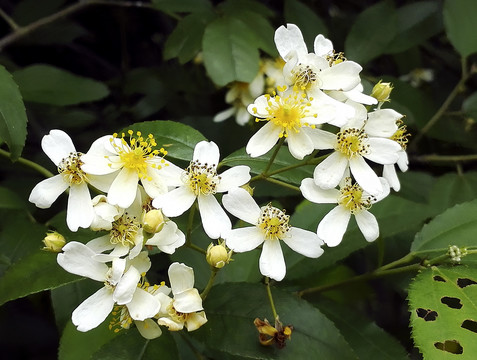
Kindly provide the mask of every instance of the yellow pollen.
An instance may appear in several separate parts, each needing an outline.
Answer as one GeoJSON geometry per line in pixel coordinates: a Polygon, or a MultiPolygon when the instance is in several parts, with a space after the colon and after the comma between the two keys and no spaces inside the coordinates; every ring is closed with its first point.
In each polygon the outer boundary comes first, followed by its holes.
{"type": "Polygon", "coordinates": [[[67,183],[72,184],[80,184],[87,180],[87,176],[83,170],[82,171],[81,166],[83,163],[80,159],[83,154],[79,152],[71,152],[68,157],[61,160],[57,167],[59,174],[61,174],[67,183]]]}
{"type": "Polygon", "coordinates": [[[400,125],[398,129],[390,138],[390,139],[395,141],[400,144],[403,150],[406,150],[408,141],[408,137],[412,135],[407,132],[407,128],[405,124],[404,126],[402,120],[398,120],[398,125],[400,125]]]}
{"type": "Polygon", "coordinates": [[[126,214],[113,222],[112,226],[112,230],[110,232],[110,243],[115,244],[121,243],[122,245],[132,247],[136,245],[136,237],[137,233],[140,228],[140,225],[138,221],[135,217],[130,217],[126,214]]]}
{"type": "Polygon", "coordinates": [[[369,154],[369,147],[368,137],[364,131],[365,130],[354,128],[349,128],[341,131],[337,134],[337,142],[335,148],[335,150],[339,151],[349,158],[356,156],[361,156],[369,154]]]}
{"type": "Polygon", "coordinates": [[[301,90],[305,91],[310,89],[318,79],[316,72],[308,65],[304,65],[300,63],[292,72],[293,77],[294,81],[294,86],[301,90]]]}
{"type": "Polygon", "coordinates": [[[186,170],[183,175],[183,182],[189,186],[196,196],[200,195],[200,194],[204,195],[215,194],[217,185],[220,181],[221,177],[217,175],[216,168],[216,164],[209,164],[205,163],[203,164],[196,160],[192,161],[186,170]]]}
{"type": "Polygon", "coordinates": [[[177,311],[173,305],[174,301],[172,301],[166,308],[168,314],[173,321],[180,323],[184,323],[186,322],[188,318],[192,313],[182,313],[177,311]]]}
{"type": "Polygon", "coordinates": [[[357,183],[353,184],[351,178],[347,177],[345,180],[345,185],[340,191],[340,195],[337,203],[343,206],[347,209],[353,214],[359,211],[364,209],[366,210],[370,208],[375,197],[367,196],[363,196],[363,190],[357,183]]]}
{"type": "Polygon", "coordinates": [[[336,65],[347,60],[343,52],[336,53],[333,49],[333,51],[332,55],[329,55],[325,58],[328,60],[329,64],[330,67],[334,65],[336,65]]]}
{"type": "Polygon", "coordinates": [[[260,217],[259,217],[257,226],[263,231],[266,239],[271,240],[279,240],[285,238],[290,228],[289,223],[289,215],[286,215],[285,212],[271,206],[270,202],[266,207],[262,207],[260,217]]]}
{"type": "Polygon", "coordinates": [[[129,329],[133,321],[132,317],[130,316],[129,311],[125,305],[115,305],[112,312],[113,317],[110,322],[109,326],[109,330],[111,330],[116,333],[124,329],[129,329]]]}

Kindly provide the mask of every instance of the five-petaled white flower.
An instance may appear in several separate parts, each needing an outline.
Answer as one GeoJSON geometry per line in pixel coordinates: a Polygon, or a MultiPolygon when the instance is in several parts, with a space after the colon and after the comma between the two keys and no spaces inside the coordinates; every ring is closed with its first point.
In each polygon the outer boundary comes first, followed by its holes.
{"type": "Polygon", "coordinates": [[[161,209],[164,214],[169,217],[179,216],[192,206],[197,198],[197,200],[203,227],[208,236],[213,239],[219,238],[226,231],[231,228],[231,223],[229,218],[216,199],[215,194],[229,191],[247,183],[250,179],[249,166],[236,166],[229,169],[220,174],[217,174],[217,167],[220,155],[218,146],[213,142],[201,141],[196,145],[194,150],[193,159],[188,167],[180,176],[177,180],[182,183],[179,187],[167,193],[154,198],[152,205],[157,208],[161,209]]]}
{"type": "Polygon", "coordinates": [[[174,331],[182,330],[184,326],[190,331],[195,330],[207,322],[207,318],[203,310],[202,299],[194,285],[194,273],[192,268],[180,263],[176,262],[170,265],[168,272],[173,298],[170,298],[167,294],[161,293],[156,294],[161,303],[161,308],[158,317],[158,324],[167,326],[169,330],[174,331]]]}
{"type": "Polygon", "coordinates": [[[41,144],[43,150],[57,167],[59,174],[42,181],[35,186],[30,194],[29,201],[33,203],[40,208],[49,208],[59,195],[69,188],[69,192],[66,221],[70,230],[77,231],[79,227],[88,228],[91,224],[94,217],[93,205],[87,183],[90,183],[97,188],[101,190],[107,190],[108,186],[109,180],[104,177],[90,175],[86,174],[83,168],[83,153],[77,152],[71,139],[66,133],[60,130],[51,130],[49,134],[43,137],[41,144]]]}
{"type": "Polygon", "coordinates": [[[252,197],[246,190],[240,188],[231,191],[223,197],[223,204],[230,213],[242,220],[255,226],[231,229],[225,236],[226,245],[235,252],[244,252],[249,251],[263,244],[262,251],[259,262],[260,271],[263,275],[279,281],[283,279],[286,273],[286,266],[280,244],[280,240],[284,241],[291,249],[305,256],[312,258],[317,258],[323,253],[322,242],[315,233],[295,227],[289,226],[289,216],[282,211],[269,204],[260,208],[252,197]]]}
{"type": "Polygon", "coordinates": [[[304,197],[310,201],[316,203],[337,203],[338,205],[327,214],[321,221],[318,226],[317,231],[318,236],[330,247],[336,246],[341,242],[348,225],[351,215],[354,215],[359,228],[367,241],[371,242],[377,239],[379,235],[379,229],[377,221],[373,214],[368,211],[372,204],[386,197],[389,193],[389,186],[387,182],[384,178],[380,178],[383,190],[382,192],[375,196],[371,195],[362,189],[357,183],[352,184],[351,178],[347,177],[343,181],[340,190],[336,189],[323,189],[316,185],[311,178],[304,179],[301,184],[300,189],[304,197]]]}

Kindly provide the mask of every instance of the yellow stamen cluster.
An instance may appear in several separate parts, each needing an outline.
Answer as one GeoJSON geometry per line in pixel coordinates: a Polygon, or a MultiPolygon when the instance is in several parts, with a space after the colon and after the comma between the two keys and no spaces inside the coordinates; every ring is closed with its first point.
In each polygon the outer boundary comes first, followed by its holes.
{"type": "MultiPolygon", "coordinates": [[[[142,135],[140,131],[137,131],[135,138],[133,130],[129,130],[129,145],[125,138],[126,135],[122,132],[119,145],[115,139],[119,138],[117,133],[113,134],[113,136],[110,140],[112,146],[118,154],[121,166],[126,168],[136,170],[140,178],[143,179],[152,180],[150,176],[147,175],[147,167],[150,166],[150,167],[160,169],[162,166],[151,161],[156,157],[167,155],[167,151],[163,148],[157,149],[153,149],[157,144],[152,134],[149,134],[145,139],[142,135]]],[[[165,159],[160,159],[161,164],[165,164],[165,159]]],[[[109,155],[105,157],[114,162],[109,155]]]]}
{"type": "Polygon", "coordinates": [[[81,167],[84,163],[81,160],[82,153],[78,152],[71,152],[68,157],[61,160],[57,167],[59,174],[61,174],[67,183],[71,184],[80,184],[87,180],[87,176],[81,167]]]}
{"type": "Polygon", "coordinates": [[[263,230],[266,239],[271,240],[279,240],[285,238],[290,228],[289,221],[290,216],[285,214],[285,212],[271,206],[270,202],[269,204],[261,209],[261,213],[259,217],[257,226],[263,230]]]}
{"type": "Polygon", "coordinates": [[[333,53],[331,55],[327,55],[326,58],[328,60],[329,64],[330,67],[334,65],[336,65],[347,60],[347,58],[345,57],[343,52],[336,53],[333,49],[333,53]]]}
{"type": "Polygon", "coordinates": [[[398,123],[397,121],[399,127],[397,131],[390,137],[390,139],[395,141],[400,144],[403,150],[406,150],[408,141],[408,138],[412,135],[407,132],[407,126],[403,124],[402,120],[398,120],[398,123]]]}
{"type": "Polygon", "coordinates": [[[217,185],[220,181],[221,177],[217,175],[216,168],[216,164],[201,163],[197,160],[191,162],[186,171],[183,175],[183,182],[189,186],[196,196],[200,195],[200,194],[204,195],[215,194],[217,185]]]}
{"type": "Polygon", "coordinates": [[[140,228],[140,224],[135,217],[130,217],[126,214],[113,222],[112,226],[112,230],[110,232],[110,241],[112,244],[116,244],[120,243],[125,246],[133,247],[136,243],[135,244],[135,240],[137,233],[140,228]]]}
{"type": "Polygon", "coordinates": [[[337,134],[337,142],[335,148],[336,150],[341,152],[349,158],[356,156],[361,156],[369,154],[370,148],[367,134],[362,129],[352,128],[348,128],[341,131],[337,134]]]}
{"type": "Polygon", "coordinates": [[[111,330],[117,333],[124,329],[129,329],[133,321],[132,317],[130,315],[128,308],[124,305],[115,305],[112,312],[113,317],[110,322],[109,326],[109,330],[111,330]]]}
{"type": "Polygon", "coordinates": [[[304,65],[300,63],[292,70],[293,82],[295,86],[299,89],[303,91],[309,90],[313,86],[315,82],[319,80],[319,79],[315,71],[308,65],[304,65]]]}
{"type": "Polygon", "coordinates": [[[369,196],[363,197],[363,189],[356,183],[352,184],[351,178],[347,177],[345,180],[345,185],[340,191],[340,195],[338,199],[338,204],[343,206],[347,209],[353,214],[364,209],[367,210],[371,208],[374,197],[369,196]]]}
{"type": "MultiPolygon", "coordinates": [[[[309,115],[312,98],[308,99],[307,98],[305,93],[297,91],[296,88],[284,97],[274,94],[271,96],[268,94],[263,95],[266,97],[268,106],[265,109],[268,114],[264,119],[256,118],[257,122],[262,120],[269,121],[282,128],[279,137],[287,137],[289,131],[299,132],[302,126],[307,126],[314,127],[314,125],[310,125],[301,121],[306,117],[313,116],[316,118],[317,114],[309,115]]],[[[287,89],[285,88],[278,88],[279,91],[283,92],[287,89]]],[[[257,109],[253,107],[253,111],[257,114],[257,109]]]]}
{"type": "Polygon", "coordinates": [[[184,323],[188,320],[189,316],[193,314],[194,313],[182,313],[177,311],[173,305],[174,301],[172,301],[166,308],[167,311],[169,316],[174,322],[179,323],[184,323]]]}

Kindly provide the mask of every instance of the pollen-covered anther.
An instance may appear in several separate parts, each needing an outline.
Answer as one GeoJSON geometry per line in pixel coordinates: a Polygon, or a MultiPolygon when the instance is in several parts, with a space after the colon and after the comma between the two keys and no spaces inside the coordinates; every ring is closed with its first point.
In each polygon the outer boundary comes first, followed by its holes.
{"type": "Polygon", "coordinates": [[[337,134],[336,150],[341,152],[349,158],[356,156],[363,156],[369,154],[370,150],[369,139],[366,133],[362,129],[352,128],[347,128],[337,134]]]}
{"type": "Polygon", "coordinates": [[[332,54],[331,55],[327,55],[326,58],[328,60],[329,64],[330,67],[334,65],[336,65],[347,60],[343,52],[339,52],[337,53],[333,50],[332,54]]]}
{"type": "Polygon", "coordinates": [[[191,162],[183,175],[183,181],[189,186],[196,196],[200,195],[200,194],[204,195],[215,194],[217,190],[216,189],[220,181],[221,177],[217,175],[216,168],[216,164],[209,164],[205,163],[203,164],[197,160],[191,162]]]}
{"type": "Polygon", "coordinates": [[[406,150],[409,139],[408,139],[411,135],[411,134],[407,132],[407,128],[406,125],[404,125],[402,120],[398,120],[397,123],[399,127],[397,131],[390,137],[390,139],[395,141],[401,146],[403,150],[406,150]]]}
{"type": "Polygon", "coordinates": [[[273,240],[279,240],[285,238],[290,228],[289,221],[290,216],[285,214],[285,212],[274,207],[269,204],[266,206],[262,207],[257,226],[262,229],[265,235],[266,239],[273,240]]]}
{"type": "Polygon", "coordinates": [[[345,186],[341,188],[338,203],[346,208],[353,214],[359,211],[363,210],[367,210],[371,208],[372,204],[376,199],[371,196],[363,196],[363,189],[356,183],[352,184],[351,178],[347,177],[345,180],[345,186]]]}
{"type": "Polygon", "coordinates": [[[124,305],[115,305],[112,312],[113,317],[110,322],[109,326],[109,330],[111,330],[117,333],[123,329],[129,329],[133,321],[132,317],[130,316],[128,308],[124,305]]]}
{"type": "Polygon", "coordinates": [[[136,243],[135,242],[135,238],[140,228],[139,221],[134,217],[130,217],[126,214],[113,222],[112,226],[112,230],[110,232],[110,241],[112,244],[116,244],[120,243],[125,246],[133,247],[136,243]]]}
{"type": "Polygon", "coordinates": [[[58,171],[64,178],[69,184],[80,184],[87,180],[87,176],[85,172],[80,168],[84,164],[81,160],[82,153],[78,152],[71,152],[68,157],[61,160],[57,167],[58,171]]]}
{"type": "Polygon", "coordinates": [[[295,86],[302,90],[308,90],[318,79],[316,72],[308,65],[304,65],[300,63],[292,72],[293,77],[295,86]]]}
{"type": "Polygon", "coordinates": [[[180,323],[184,323],[186,322],[188,318],[192,313],[183,313],[176,310],[174,306],[174,301],[172,301],[166,308],[168,314],[173,321],[180,323]]]}

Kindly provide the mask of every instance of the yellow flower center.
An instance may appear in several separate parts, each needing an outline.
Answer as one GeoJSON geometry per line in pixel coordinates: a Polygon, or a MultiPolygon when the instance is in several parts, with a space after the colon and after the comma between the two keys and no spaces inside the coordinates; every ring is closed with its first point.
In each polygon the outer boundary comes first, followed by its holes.
{"type": "Polygon", "coordinates": [[[80,166],[84,164],[80,159],[83,154],[79,152],[71,152],[69,156],[61,160],[57,167],[59,174],[61,174],[67,183],[71,184],[80,184],[87,181],[87,176],[80,166]]]}
{"type": "Polygon", "coordinates": [[[183,323],[187,322],[188,318],[193,313],[182,313],[176,310],[173,304],[174,302],[173,300],[166,308],[167,311],[169,316],[174,322],[179,323],[183,323]]]}
{"type": "Polygon", "coordinates": [[[123,329],[129,329],[133,321],[133,320],[126,305],[115,305],[112,312],[113,317],[110,322],[109,326],[109,330],[111,330],[117,333],[123,329]]]}
{"type": "Polygon", "coordinates": [[[133,247],[136,243],[135,239],[138,231],[140,229],[140,225],[138,221],[135,217],[130,217],[126,214],[113,222],[112,226],[112,230],[110,232],[110,241],[112,244],[116,244],[120,243],[125,246],[133,247]]]}
{"type": "MultiPolygon", "coordinates": [[[[148,166],[159,169],[162,166],[150,161],[160,155],[164,156],[167,155],[167,151],[162,148],[158,149],[153,149],[157,144],[152,134],[149,134],[147,138],[144,138],[140,131],[136,132],[136,137],[133,136],[133,131],[129,129],[129,146],[125,138],[125,134],[122,133],[119,144],[114,140],[119,137],[117,133],[113,134],[113,138],[110,139],[112,145],[119,157],[120,166],[130,169],[136,170],[140,178],[150,180],[152,178],[147,176],[147,170],[148,166]]],[[[165,160],[161,158],[161,163],[164,164],[165,160]]],[[[113,162],[109,156],[105,156],[108,158],[113,162]]]]}
{"type": "Polygon", "coordinates": [[[398,125],[400,125],[400,126],[396,132],[390,137],[390,139],[395,141],[400,144],[403,150],[406,150],[408,141],[408,137],[412,136],[407,131],[407,126],[402,124],[402,120],[398,120],[398,125]]]}
{"type": "Polygon", "coordinates": [[[203,164],[196,160],[191,162],[183,176],[183,182],[189,186],[196,196],[200,195],[200,194],[204,195],[215,194],[217,185],[220,181],[221,177],[217,175],[216,168],[216,164],[209,164],[205,163],[203,164]]]}
{"type": "Polygon", "coordinates": [[[340,131],[337,135],[337,143],[335,149],[339,151],[349,158],[356,156],[361,156],[369,154],[369,144],[368,137],[364,131],[365,130],[354,128],[350,128],[340,131]]]}
{"type": "Polygon", "coordinates": [[[268,206],[262,207],[257,226],[263,231],[266,239],[271,240],[279,240],[285,238],[290,228],[289,221],[289,215],[286,215],[285,212],[271,206],[271,204],[266,205],[268,206]]]}
{"type": "Polygon", "coordinates": [[[373,197],[363,197],[363,189],[356,183],[352,184],[351,178],[347,177],[345,180],[345,185],[340,191],[340,195],[338,199],[338,204],[343,206],[347,209],[353,214],[361,210],[371,208],[373,197]]]}
{"type": "Polygon", "coordinates": [[[315,71],[308,65],[304,65],[300,63],[299,65],[292,70],[293,81],[295,86],[299,89],[303,91],[309,90],[319,79],[315,71]]]}

